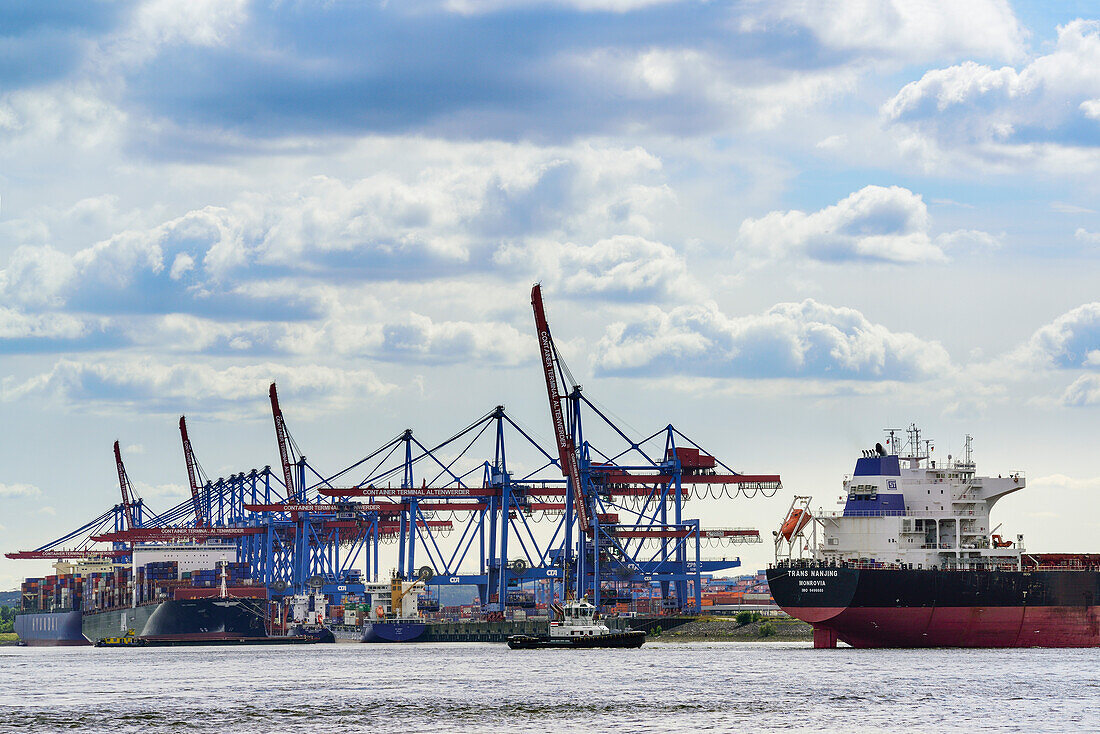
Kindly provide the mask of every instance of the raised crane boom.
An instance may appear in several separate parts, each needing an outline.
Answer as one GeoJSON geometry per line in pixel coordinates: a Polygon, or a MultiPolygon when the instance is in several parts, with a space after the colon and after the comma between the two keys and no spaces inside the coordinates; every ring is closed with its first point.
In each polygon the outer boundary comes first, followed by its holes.
{"type": "Polygon", "coordinates": [[[541,292],[541,286],[535,283],[531,292],[531,298],[551,413],[558,449],[561,469],[571,485],[574,499],[574,506],[581,532],[590,533],[590,523],[582,486],[578,461],[573,439],[566,425],[556,369],[558,359],[546,317],[541,292]]]}
{"type": "Polygon", "coordinates": [[[203,514],[197,472],[197,464],[187,430],[185,417],[181,415],[179,425],[184,453],[195,516],[195,527],[201,527],[209,524],[203,514]]]}
{"type": "Polygon", "coordinates": [[[128,530],[136,527],[134,519],[133,508],[131,498],[133,494],[132,488],[125,469],[121,455],[119,443],[116,439],[113,447],[122,498],[122,503],[128,530]]]}
{"type": "Polygon", "coordinates": [[[270,386],[269,394],[275,427],[276,435],[288,501],[296,498],[295,485],[293,471],[289,458],[287,433],[284,418],[279,403],[274,381],[270,386]]]}

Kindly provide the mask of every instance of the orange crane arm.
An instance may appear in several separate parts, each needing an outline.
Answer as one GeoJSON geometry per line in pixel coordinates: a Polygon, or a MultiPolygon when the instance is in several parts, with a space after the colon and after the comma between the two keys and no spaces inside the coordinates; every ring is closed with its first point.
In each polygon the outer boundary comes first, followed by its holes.
{"type": "Polygon", "coordinates": [[[558,447],[560,464],[563,475],[567,477],[572,487],[574,499],[574,508],[581,531],[586,533],[590,532],[590,525],[587,506],[584,497],[575,445],[569,431],[566,426],[556,370],[557,356],[546,317],[541,292],[541,285],[535,283],[530,294],[553,424],[558,447]]]}
{"type": "Polygon", "coordinates": [[[181,415],[179,425],[188,475],[194,510],[196,527],[204,526],[209,524],[203,515],[197,476],[197,464],[188,434],[186,424],[185,417],[181,415]]]}
{"type": "Polygon", "coordinates": [[[289,459],[287,433],[284,418],[279,403],[274,381],[270,386],[269,394],[272,410],[277,440],[288,500],[293,499],[296,495],[293,471],[289,459]]]}

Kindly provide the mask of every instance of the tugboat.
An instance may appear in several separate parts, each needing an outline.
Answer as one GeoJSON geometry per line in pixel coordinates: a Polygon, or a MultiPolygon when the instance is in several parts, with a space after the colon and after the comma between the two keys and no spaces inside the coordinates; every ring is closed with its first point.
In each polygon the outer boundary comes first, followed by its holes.
{"type": "Polygon", "coordinates": [[[122,636],[100,638],[95,643],[95,647],[139,647],[147,644],[146,640],[135,635],[135,630],[131,628],[122,636]]]}
{"type": "Polygon", "coordinates": [[[646,639],[646,631],[639,630],[611,631],[598,617],[596,607],[583,598],[579,601],[568,601],[562,609],[560,621],[550,622],[549,634],[539,636],[519,634],[507,637],[507,644],[512,649],[563,648],[640,648],[646,639]]]}

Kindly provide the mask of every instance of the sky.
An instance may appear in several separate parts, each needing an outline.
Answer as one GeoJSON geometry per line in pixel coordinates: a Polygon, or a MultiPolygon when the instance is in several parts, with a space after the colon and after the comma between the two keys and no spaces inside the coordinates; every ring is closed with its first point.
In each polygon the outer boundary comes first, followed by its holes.
{"type": "MultiPolygon", "coordinates": [[[[993,519],[1035,551],[1094,551],[1100,519],[1100,154],[1100,18],[1093,3],[920,0],[778,1],[660,0],[151,1],[32,4],[0,0],[0,547],[34,548],[99,515],[119,497],[110,444],[120,440],[131,480],[150,505],[162,510],[187,496],[176,420],[186,413],[198,459],[213,478],[278,462],[265,388],[277,379],[289,427],[314,466],[336,472],[408,427],[426,441],[443,439],[500,403],[545,440],[551,433],[529,306],[530,285],[540,280],[557,345],[585,392],[642,435],[672,423],[738,471],[782,474],[784,489],[773,498],[693,501],[688,510],[707,526],[754,526],[768,539],[796,494],[832,510],[857,456],[890,429],[919,424],[944,460],[972,433],[979,473],[1026,472],[1028,488],[1000,502],[993,519]]],[[[2,560],[0,589],[49,570],[47,564],[2,560]]],[[[770,541],[740,550],[746,568],[762,568],[773,552],[770,541]]]]}

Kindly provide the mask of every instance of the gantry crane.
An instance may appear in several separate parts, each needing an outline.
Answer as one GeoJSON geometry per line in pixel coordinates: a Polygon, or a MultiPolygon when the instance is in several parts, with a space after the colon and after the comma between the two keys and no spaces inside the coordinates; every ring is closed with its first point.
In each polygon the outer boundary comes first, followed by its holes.
{"type": "Polygon", "coordinates": [[[181,436],[195,516],[195,527],[209,526],[209,519],[205,517],[202,506],[198,477],[198,467],[187,430],[185,417],[181,416],[179,422],[179,428],[181,436]]]}
{"type": "Polygon", "coordinates": [[[275,383],[272,382],[269,389],[269,395],[283,474],[286,492],[286,497],[288,502],[298,499],[296,495],[293,469],[289,457],[288,437],[283,414],[280,407],[275,383]]]}
{"type": "Polygon", "coordinates": [[[121,454],[119,442],[115,440],[113,448],[122,499],[122,503],[125,520],[126,520],[127,530],[132,530],[136,528],[133,510],[134,498],[136,497],[126,471],[121,454]]]}
{"type": "Polygon", "coordinates": [[[531,298],[540,352],[559,457],[562,474],[567,477],[573,494],[575,512],[581,533],[592,534],[589,518],[589,511],[581,482],[580,471],[575,444],[570,431],[566,425],[562,401],[565,399],[559,391],[558,372],[560,363],[545,314],[540,285],[536,283],[532,288],[531,298]]]}

